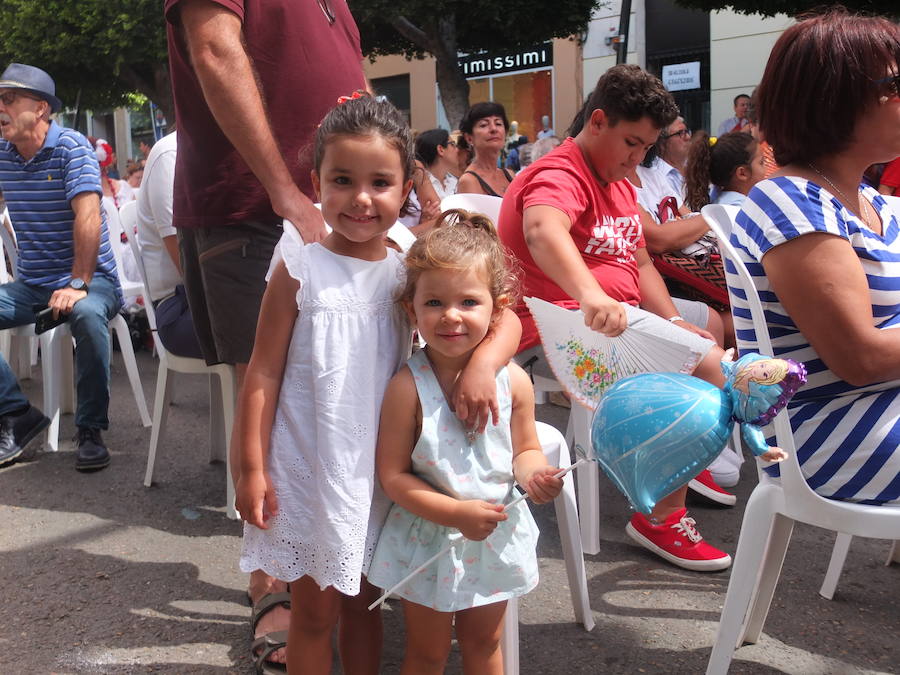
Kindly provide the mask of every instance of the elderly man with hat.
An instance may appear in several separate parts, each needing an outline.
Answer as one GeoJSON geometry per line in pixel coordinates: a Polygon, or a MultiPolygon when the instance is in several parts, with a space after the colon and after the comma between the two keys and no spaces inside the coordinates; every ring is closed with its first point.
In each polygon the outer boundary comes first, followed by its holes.
{"type": "MultiPolygon", "coordinates": [[[[77,427],[76,470],[89,471],[105,468],[111,459],[99,432],[108,428],[110,335],[107,322],[121,309],[122,298],[107,230],[106,215],[100,206],[102,192],[98,162],[90,145],[81,133],[61,127],[49,117],[61,107],[52,78],[38,67],[12,63],[0,76],[0,182],[17,239],[18,261],[15,280],[0,286],[0,330],[35,322],[35,308],[49,307],[54,317],[65,316],[76,343],[77,427]]],[[[0,466],[15,460],[46,428],[50,421],[25,398],[7,362],[0,356],[0,466]]]]}

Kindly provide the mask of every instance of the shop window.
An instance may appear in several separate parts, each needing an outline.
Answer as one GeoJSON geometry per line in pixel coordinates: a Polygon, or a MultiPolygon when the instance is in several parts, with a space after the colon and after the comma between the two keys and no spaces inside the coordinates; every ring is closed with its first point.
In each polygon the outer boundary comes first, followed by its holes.
{"type": "Polygon", "coordinates": [[[408,74],[371,79],[372,87],[376,95],[386,97],[400,112],[404,114],[408,124],[411,124],[411,109],[410,76],[408,74]]]}

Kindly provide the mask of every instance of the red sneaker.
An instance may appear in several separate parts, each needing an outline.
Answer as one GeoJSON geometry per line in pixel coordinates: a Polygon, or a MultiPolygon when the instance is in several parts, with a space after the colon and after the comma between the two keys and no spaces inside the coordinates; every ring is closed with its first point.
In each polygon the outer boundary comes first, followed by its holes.
{"type": "Polygon", "coordinates": [[[626,532],[634,541],[668,561],[683,568],[695,571],[718,571],[728,568],[732,561],[731,556],[706,543],[695,527],[695,520],[687,516],[687,509],[683,508],[670,515],[662,525],[655,525],[641,513],[635,513],[626,527],[626,532]]]}
{"type": "Polygon", "coordinates": [[[713,478],[709,470],[704,470],[688,483],[688,487],[692,490],[706,498],[719,504],[727,506],[733,506],[736,502],[736,496],[728,492],[718,485],[713,478]]]}

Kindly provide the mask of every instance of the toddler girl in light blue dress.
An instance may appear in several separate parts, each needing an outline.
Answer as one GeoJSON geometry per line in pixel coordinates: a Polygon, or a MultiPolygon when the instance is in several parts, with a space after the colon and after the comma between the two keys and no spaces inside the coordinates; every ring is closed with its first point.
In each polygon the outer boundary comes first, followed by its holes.
{"type": "Polygon", "coordinates": [[[407,278],[401,301],[427,346],[415,354],[389,383],[383,404],[376,458],[377,472],[386,494],[395,502],[384,525],[369,570],[369,582],[389,589],[451,542],[452,548],[395,592],[403,598],[408,642],[403,672],[424,672],[447,658],[454,621],[466,669],[480,673],[502,673],[499,641],[507,599],[529,593],[538,583],[536,551],[538,529],[524,501],[504,513],[503,506],[519,495],[513,486],[517,481],[536,503],[551,501],[563,486],[545,460],[537,438],[534,417],[534,395],[529,378],[515,363],[501,369],[496,376],[498,414],[483,434],[469,434],[448,403],[448,395],[478,344],[490,338],[493,322],[514,299],[514,282],[505,253],[489,220],[462,211],[445,214],[443,222],[412,246],[406,260],[407,278]]]}

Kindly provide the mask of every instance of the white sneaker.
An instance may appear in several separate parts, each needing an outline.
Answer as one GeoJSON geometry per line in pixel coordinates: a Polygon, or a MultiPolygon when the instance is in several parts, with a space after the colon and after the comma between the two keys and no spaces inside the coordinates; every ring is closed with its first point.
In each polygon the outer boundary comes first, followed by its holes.
{"type": "Polygon", "coordinates": [[[737,453],[730,447],[727,446],[720,454],[708,467],[708,469],[717,484],[722,487],[733,487],[738,484],[740,477],[740,467],[743,462],[743,457],[737,453]]]}

